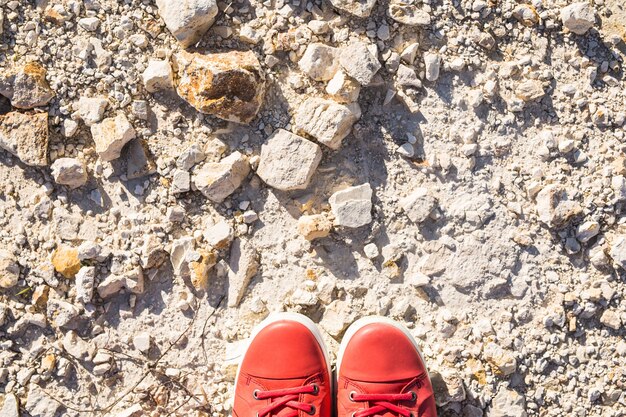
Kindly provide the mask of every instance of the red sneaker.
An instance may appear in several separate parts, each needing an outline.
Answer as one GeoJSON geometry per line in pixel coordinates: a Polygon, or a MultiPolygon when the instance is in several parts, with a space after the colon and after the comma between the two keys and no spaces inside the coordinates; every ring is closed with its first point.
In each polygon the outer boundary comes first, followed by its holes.
{"type": "Polygon", "coordinates": [[[270,316],[256,327],[251,335],[250,342],[237,372],[233,410],[233,417],[306,417],[310,416],[331,417],[332,397],[331,373],[327,350],[320,334],[314,323],[306,317],[295,313],[279,313],[270,316]]]}
{"type": "Polygon", "coordinates": [[[366,317],[355,322],[348,329],[342,341],[337,361],[337,417],[367,417],[371,416],[394,417],[437,417],[434,395],[429,376],[415,340],[407,329],[392,320],[381,317],[366,317]]]}

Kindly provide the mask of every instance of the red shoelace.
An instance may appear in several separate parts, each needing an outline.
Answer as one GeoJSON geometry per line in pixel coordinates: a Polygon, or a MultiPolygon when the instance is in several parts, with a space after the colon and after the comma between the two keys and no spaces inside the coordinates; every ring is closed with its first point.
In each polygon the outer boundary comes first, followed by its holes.
{"type": "Polygon", "coordinates": [[[378,414],[382,414],[387,411],[394,412],[404,417],[415,417],[415,415],[410,411],[392,403],[392,402],[407,401],[416,401],[417,397],[416,392],[409,392],[401,394],[360,394],[353,391],[350,394],[350,400],[356,402],[369,402],[373,404],[371,407],[354,413],[352,417],[368,417],[378,414]]]}
{"type": "Polygon", "coordinates": [[[291,413],[285,414],[285,417],[297,417],[299,410],[303,411],[311,415],[315,414],[316,410],[313,405],[296,401],[299,397],[300,394],[309,394],[316,395],[319,391],[319,387],[314,384],[299,387],[276,390],[265,391],[259,390],[255,390],[253,394],[255,399],[259,400],[268,399],[272,399],[271,404],[259,411],[256,417],[263,417],[283,407],[288,407],[294,409],[291,413]]]}

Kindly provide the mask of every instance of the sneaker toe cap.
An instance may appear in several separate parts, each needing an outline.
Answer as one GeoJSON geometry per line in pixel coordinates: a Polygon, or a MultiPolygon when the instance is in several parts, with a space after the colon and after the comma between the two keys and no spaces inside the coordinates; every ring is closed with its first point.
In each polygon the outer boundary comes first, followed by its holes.
{"type": "Polygon", "coordinates": [[[314,334],[304,325],[294,321],[285,320],[272,323],[260,331],[252,341],[244,357],[241,367],[241,371],[252,376],[273,379],[289,379],[307,377],[315,373],[326,370],[325,356],[314,334]]]}
{"type": "Polygon", "coordinates": [[[349,341],[343,354],[340,373],[344,376],[353,380],[373,382],[381,381],[395,381],[413,378],[426,372],[425,366],[416,347],[408,336],[401,330],[391,325],[383,323],[368,324],[357,331],[349,341]]]}

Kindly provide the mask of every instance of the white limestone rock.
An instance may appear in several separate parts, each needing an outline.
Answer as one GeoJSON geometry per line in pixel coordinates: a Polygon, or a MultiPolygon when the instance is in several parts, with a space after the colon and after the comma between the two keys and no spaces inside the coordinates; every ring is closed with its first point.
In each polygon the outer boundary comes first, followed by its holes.
{"type": "Polygon", "coordinates": [[[168,90],[173,88],[173,73],[172,68],[169,62],[165,60],[150,60],[147,67],[142,75],[144,85],[147,91],[153,93],[162,90],[168,90]]]}
{"type": "Polygon", "coordinates": [[[250,171],[250,166],[246,157],[239,152],[235,152],[217,163],[212,162],[204,164],[201,168],[196,170],[193,179],[194,185],[205,197],[214,202],[220,203],[234,192],[242,183],[250,171]]]}
{"type": "Polygon", "coordinates": [[[175,276],[185,276],[189,274],[189,267],[187,259],[187,255],[194,249],[194,240],[190,237],[183,237],[176,240],[172,243],[170,250],[170,260],[175,276]]]}
{"type": "Polygon", "coordinates": [[[15,394],[11,393],[4,394],[4,401],[0,410],[0,417],[20,417],[19,410],[19,401],[15,394]]]}
{"type": "Polygon", "coordinates": [[[577,227],[576,237],[580,242],[585,243],[597,235],[600,231],[600,224],[595,221],[587,221],[577,227]]]}
{"type": "Polygon", "coordinates": [[[340,226],[354,228],[360,227],[371,223],[372,219],[371,213],[372,207],[372,190],[369,182],[361,185],[348,188],[337,192],[332,195],[329,200],[332,212],[335,217],[334,224],[340,226]]]}
{"type": "Polygon", "coordinates": [[[101,121],[109,104],[108,99],[101,97],[82,97],[75,106],[78,116],[87,126],[91,126],[96,123],[101,121]]]}
{"type": "Polygon", "coordinates": [[[190,47],[197,42],[212,25],[218,12],[218,8],[216,0],[185,0],[181,1],[163,0],[156,0],[160,15],[169,30],[184,48],[190,47]]]}
{"type": "Polygon", "coordinates": [[[222,220],[211,226],[203,233],[204,239],[207,244],[213,248],[218,250],[223,249],[229,247],[234,238],[235,234],[234,230],[230,223],[224,220],[222,220]]]}
{"type": "Polygon", "coordinates": [[[138,266],[128,271],[123,271],[123,273],[117,274],[112,274],[105,278],[97,287],[98,293],[102,298],[108,298],[118,293],[121,289],[125,288],[129,291],[135,294],[139,294],[143,293],[145,288],[144,281],[144,276],[143,269],[139,266],[138,266]]]}
{"type": "Polygon", "coordinates": [[[615,196],[616,200],[626,200],[626,178],[622,175],[614,175],[611,179],[611,187],[615,196]]]}
{"type": "Polygon", "coordinates": [[[513,16],[519,21],[526,26],[531,27],[539,23],[540,17],[535,8],[528,4],[518,4],[513,11],[513,16]]]}
{"type": "Polygon", "coordinates": [[[613,240],[610,250],[610,255],[614,262],[622,268],[626,270],[626,235],[617,235],[613,240]]]}
{"type": "Polygon", "coordinates": [[[79,26],[86,30],[87,31],[91,32],[95,32],[99,27],[101,22],[100,21],[97,17],[87,17],[80,19],[78,22],[79,26]]]}
{"type": "Polygon", "coordinates": [[[302,137],[285,130],[276,130],[262,147],[257,173],[265,183],[274,188],[284,191],[303,189],[307,187],[322,158],[322,151],[318,145],[302,137]]]}
{"type": "Polygon", "coordinates": [[[619,312],[611,309],[606,309],[603,313],[600,318],[600,322],[605,326],[617,331],[621,329],[622,325],[622,320],[619,312]]]}
{"type": "Polygon", "coordinates": [[[311,43],[308,46],[298,64],[299,68],[311,78],[317,81],[327,81],[333,78],[339,66],[338,57],[339,49],[320,43],[311,43]]]}
{"type": "Polygon", "coordinates": [[[374,259],[378,257],[380,253],[378,248],[375,243],[370,243],[366,245],[365,245],[363,249],[363,250],[365,254],[368,259],[374,259]]]}
{"type": "Polygon", "coordinates": [[[171,190],[172,194],[177,194],[190,191],[190,185],[191,177],[189,172],[178,169],[175,169],[172,175],[171,190]]]}
{"type": "Polygon", "coordinates": [[[485,345],[483,352],[486,360],[496,368],[496,372],[505,376],[514,373],[517,367],[517,362],[515,357],[512,352],[503,348],[494,342],[490,342],[485,345]]]}
{"type": "Polygon", "coordinates": [[[576,34],[580,35],[584,34],[595,25],[595,10],[589,2],[585,1],[571,4],[560,9],[560,17],[565,27],[570,31],[576,34]]]}
{"type": "Polygon", "coordinates": [[[502,387],[494,397],[488,410],[486,415],[489,417],[527,417],[525,398],[513,390],[505,387],[502,387]]]}
{"type": "Polygon", "coordinates": [[[330,0],[331,4],[336,8],[340,10],[361,18],[369,17],[372,11],[376,4],[376,0],[330,0]]]}
{"type": "Polygon", "coordinates": [[[0,149],[3,149],[17,157],[25,164],[31,166],[46,166],[48,163],[48,113],[30,113],[10,112],[4,115],[0,115],[0,149]]]}
{"type": "Polygon", "coordinates": [[[459,403],[465,400],[466,394],[462,379],[457,371],[449,368],[443,368],[440,373],[438,370],[430,370],[430,376],[433,388],[436,394],[435,397],[436,405],[442,407],[450,403],[459,403]]]}
{"type": "Polygon", "coordinates": [[[253,276],[257,273],[259,266],[259,256],[256,250],[248,240],[236,239],[231,246],[228,274],[228,307],[234,307],[238,306],[253,276]]]}
{"type": "Polygon", "coordinates": [[[96,268],[92,266],[83,266],[75,276],[76,296],[76,300],[84,304],[90,303],[92,299],[93,295],[94,284],[96,275],[96,268]]]}
{"type": "Polygon", "coordinates": [[[18,283],[20,276],[20,267],[15,258],[12,254],[5,250],[0,249],[0,288],[10,288],[14,287],[18,283]]]}
{"type": "Polygon", "coordinates": [[[65,333],[61,342],[63,349],[72,356],[80,360],[86,358],[89,354],[89,344],[79,337],[75,331],[72,330],[65,333]]]}
{"type": "Polygon", "coordinates": [[[3,303],[0,303],[0,327],[5,325],[7,322],[9,318],[9,313],[10,311],[7,305],[3,303]]]}
{"type": "Polygon", "coordinates": [[[350,106],[343,105],[323,98],[314,97],[308,99],[300,105],[296,113],[294,122],[297,133],[311,136],[321,143],[334,150],[339,149],[342,141],[351,131],[353,125],[360,117],[361,113],[358,104],[354,103],[350,106]]]}
{"type": "Polygon", "coordinates": [[[413,158],[415,154],[415,150],[412,144],[411,144],[407,142],[399,146],[396,150],[397,153],[405,157],[409,158],[413,158]]]}
{"type": "Polygon", "coordinates": [[[62,185],[66,185],[72,189],[78,188],[86,183],[88,179],[88,175],[86,167],[84,163],[78,159],[74,158],[58,158],[51,166],[52,174],[55,182],[62,185]]]}
{"type": "Polygon", "coordinates": [[[109,251],[104,250],[101,245],[98,244],[91,241],[85,241],[77,248],[78,252],[78,260],[83,261],[93,260],[98,262],[102,262],[110,255],[109,251]]]}
{"type": "Polygon", "coordinates": [[[338,338],[348,327],[354,321],[355,311],[350,308],[347,302],[343,300],[335,300],[327,306],[322,319],[319,324],[321,328],[334,338],[338,338]]]}
{"type": "Polygon", "coordinates": [[[538,216],[541,221],[551,227],[561,227],[565,225],[574,217],[580,213],[582,209],[576,201],[569,200],[566,190],[559,185],[551,184],[543,188],[536,196],[536,208],[538,216]]]}
{"type": "Polygon", "coordinates": [[[343,70],[338,70],[326,86],[326,91],[333,99],[339,103],[347,104],[356,102],[360,93],[361,86],[356,80],[347,75],[347,73],[343,70]]]}
{"type": "Polygon", "coordinates": [[[411,26],[426,26],[430,24],[431,20],[429,13],[420,7],[416,6],[413,1],[407,0],[390,0],[388,11],[390,17],[400,23],[411,26]]]}
{"type": "Polygon", "coordinates": [[[397,71],[396,76],[396,81],[397,85],[403,88],[422,88],[422,81],[418,78],[416,73],[414,69],[404,64],[400,64],[397,71]]]}
{"type": "Polygon", "coordinates": [[[130,141],[128,145],[126,146],[125,157],[127,167],[126,176],[129,180],[145,177],[153,174],[157,171],[157,167],[152,157],[152,154],[149,149],[148,143],[140,138],[135,139],[130,141]]]}
{"type": "Polygon", "coordinates": [[[545,95],[545,91],[542,83],[538,80],[534,80],[526,80],[518,84],[515,90],[515,97],[519,99],[524,103],[529,102],[535,101],[541,99],[545,95]]]}
{"type": "Polygon", "coordinates": [[[145,354],[149,352],[152,343],[152,339],[151,334],[146,332],[142,332],[137,334],[133,337],[133,345],[136,349],[145,354]]]}
{"type": "Polygon", "coordinates": [[[57,299],[49,299],[47,303],[47,317],[55,327],[64,327],[71,323],[73,319],[77,317],[80,313],[79,309],[72,304],[63,300],[57,299]]]}
{"type": "Polygon", "coordinates": [[[28,392],[26,402],[24,406],[25,410],[32,416],[43,417],[57,417],[58,413],[61,408],[61,404],[44,393],[41,387],[34,383],[30,383],[28,387],[28,392]]]}
{"type": "Polygon", "coordinates": [[[111,161],[120,157],[122,149],[126,143],[135,138],[136,132],[124,114],[120,113],[115,118],[108,118],[91,126],[91,131],[96,147],[96,151],[102,160],[107,161],[111,161]]]}
{"type": "Polygon", "coordinates": [[[67,138],[73,137],[77,132],[79,128],[79,123],[71,119],[65,119],[61,127],[61,134],[67,138]]]}
{"type": "Polygon", "coordinates": [[[406,46],[402,51],[400,55],[402,61],[409,65],[413,65],[419,51],[420,46],[418,42],[413,42],[406,46]]]}
{"type": "Polygon", "coordinates": [[[430,215],[436,206],[436,199],[428,193],[428,189],[423,187],[419,187],[409,195],[401,200],[400,201],[400,205],[403,209],[411,221],[415,223],[420,223],[426,220],[430,215]]]}
{"type": "Polygon", "coordinates": [[[140,258],[140,264],[142,268],[147,269],[158,268],[164,263],[168,256],[161,239],[156,234],[148,234],[145,238],[141,247],[140,258]]]}
{"type": "Polygon", "coordinates": [[[405,284],[411,285],[415,287],[421,287],[426,286],[430,284],[431,278],[427,275],[419,271],[414,271],[406,276],[404,280],[405,284]]]}
{"type": "Polygon", "coordinates": [[[425,74],[425,78],[429,81],[436,81],[439,77],[441,61],[439,54],[435,53],[425,53],[424,56],[425,74]]]}
{"type": "Polygon", "coordinates": [[[349,76],[353,78],[363,86],[369,85],[375,75],[382,66],[377,58],[370,51],[365,43],[357,41],[350,44],[343,48],[340,52],[339,62],[341,66],[349,76]]]}
{"type": "Polygon", "coordinates": [[[205,160],[206,155],[195,143],[189,147],[177,158],[176,163],[178,168],[185,171],[189,171],[194,166],[199,163],[205,160]]]}

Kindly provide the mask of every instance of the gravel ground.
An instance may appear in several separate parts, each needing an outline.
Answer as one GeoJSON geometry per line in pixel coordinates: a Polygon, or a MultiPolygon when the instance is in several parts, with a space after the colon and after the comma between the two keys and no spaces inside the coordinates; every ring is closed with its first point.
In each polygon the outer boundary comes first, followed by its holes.
{"type": "Polygon", "coordinates": [[[435,387],[440,416],[626,416],[626,175],[625,10],[622,0],[569,1],[401,0],[258,1],[78,0],[0,0],[0,416],[229,416],[237,361],[252,327],[273,311],[301,311],[319,324],[333,357],[346,327],[362,315],[379,314],[401,321],[420,342],[435,387]]]}

